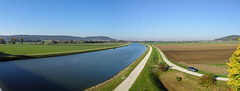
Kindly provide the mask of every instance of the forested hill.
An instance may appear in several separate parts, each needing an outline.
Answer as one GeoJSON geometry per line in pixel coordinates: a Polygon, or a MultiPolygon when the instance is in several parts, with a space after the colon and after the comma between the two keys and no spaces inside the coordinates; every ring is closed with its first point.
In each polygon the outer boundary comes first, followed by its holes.
{"type": "Polygon", "coordinates": [[[231,35],[229,36],[228,36],[216,39],[215,40],[228,41],[238,41],[238,38],[240,38],[240,35],[231,35]]]}
{"type": "Polygon", "coordinates": [[[84,37],[70,36],[66,36],[50,35],[10,35],[8,36],[4,35],[0,35],[0,38],[2,38],[6,40],[10,40],[10,38],[16,38],[18,39],[23,38],[25,40],[116,40],[114,39],[109,37],[103,36],[94,36],[84,37]]]}

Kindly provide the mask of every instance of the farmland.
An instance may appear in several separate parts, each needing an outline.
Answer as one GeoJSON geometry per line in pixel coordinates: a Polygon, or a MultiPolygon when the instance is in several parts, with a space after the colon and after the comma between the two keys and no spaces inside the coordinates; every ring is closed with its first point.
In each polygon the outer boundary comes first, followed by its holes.
{"type": "Polygon", "coordinates": [[[34,55],[35,56],[37,55],[38,57],[53,56],[64,55],[78,53],[85,52],[86,49],[86,52],[89,51],[99,50],[112,48],[127,45],[125,42],[125,44],[121,43],[108,43],[104,44],[100,43],[101,44],[64,44],[46,45],[39,45],[31,44],[33,45],[27,44],[6,44],[0,45],[0,57],[5,57],[11,58],[11,57],[15,58],[18,56],[30,56],[30,57],[34,55]]]}
{"type": "Polygon", "coordinates": [[[141,73],[136,80],[132,86],[129,90],[130,91],[142,91],[146,90],[157,91],[167,91],[165,90],[174,91],[187,91],[185,90],[194,91],[225,91],[229,89],[230,87],[226,82],[222,81],[217,81],[216,84],[212,85],[209,87],[208,88],[204,87],[199,84],[199,77],[184,73],[173,69],[169,69],[168,71],[164,72],[161,71],[157,68],[156,68],[158,64],[162,63],[167,65],[163,60],[160,55],[156,48],[153,47],[153,50],[151,55],[147,63],[141,73]],[[177,77],[181,77],[182,79],[181,81],[177,81],[176,78],[177,77]]]}
{"type": "Polygon", "coordinates": [[[162,44],[160,45],[154,45],[159,48],[160,48],[169,59],[174,62],[187,66],[193,66],[205,72],[212,73],[221,74],[225,75],[230,74],[226,71],[227,67],[226,62],[230,62],[228,60],[236,49],[238,45],[239,44],[177,44],[171,45],[167,44],[167,45],[162,44]]]}
{"type": "Polygon", "coordinates": [[[165,42],[147,42],[147,44],[237,44],[240,42],[236,41],[220,41],[222,42],[218,41],[167,41],[165,42]]]}

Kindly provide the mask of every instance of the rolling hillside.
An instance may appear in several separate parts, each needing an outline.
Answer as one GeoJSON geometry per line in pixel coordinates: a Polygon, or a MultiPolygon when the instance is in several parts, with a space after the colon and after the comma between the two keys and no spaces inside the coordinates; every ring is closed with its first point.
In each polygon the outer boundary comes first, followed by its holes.
{"type": "Polygon", "coordinates": [[[228,36],[216,39],[214,40],[227,41],[238,41],[238,38],[240,38],[240,35],[231,35],[229,36],[228,36]]]}

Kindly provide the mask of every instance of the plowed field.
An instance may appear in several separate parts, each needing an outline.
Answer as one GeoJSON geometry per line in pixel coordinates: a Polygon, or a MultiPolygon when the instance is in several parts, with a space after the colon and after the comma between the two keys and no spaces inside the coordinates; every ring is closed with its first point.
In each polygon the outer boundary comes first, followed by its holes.
{"type": "Polygon", "coordinates": [[[227,75],[229,73],[225,70],[227,69],[226,62],[230,62],[228,60],[236,49],[238,45],[239,44],[180,44],[172,45],[166,44],[168,45],[154,45],[159,48],[160,48],[169,59],[175,62],[177,62],[183,65],[189,66],[193,66],[198,69],[203,71],[208,72],[219,74],[223,74],[227,75]]]}

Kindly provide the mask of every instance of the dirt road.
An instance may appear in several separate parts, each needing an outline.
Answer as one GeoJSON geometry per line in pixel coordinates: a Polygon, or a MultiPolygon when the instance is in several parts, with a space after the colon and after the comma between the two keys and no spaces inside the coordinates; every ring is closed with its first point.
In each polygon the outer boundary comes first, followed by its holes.
{"type": "MultiPolygon", "coordinates": [[[[160,53],[164,61],[173,69],[181,71],[185,73],[186,73],[200,77],[204,74],[202,74],[198,73],[190,71],[189,71],[186,69],[180,67],[174,64],[168,60],[160,49],[158,47],[158,50],[160,53]]],[[[216,80],[224,81],[228,81],[228,78],[218,77],[217,76],[216,80]]]]}

